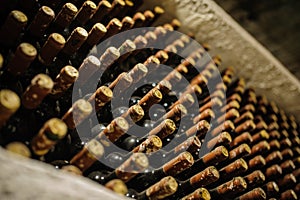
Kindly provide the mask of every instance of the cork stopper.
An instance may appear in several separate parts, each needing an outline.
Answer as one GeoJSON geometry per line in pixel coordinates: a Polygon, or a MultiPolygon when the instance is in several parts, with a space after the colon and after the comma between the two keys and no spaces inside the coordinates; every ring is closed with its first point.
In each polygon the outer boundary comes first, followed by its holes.
{"type": "Polygon", "coordinates": [[[263,153],[269,150],[270,150],[270,146],[267,141],[264,140],[253,146],[252,145],[251,151],[251,155],[257,155],[261,153],[263,153]]]}
{"type": "Polygon", "coordinates": [[[10,90],[4,89],[2,90],[0,90],[0,127],[2,127],[9,118],[19,109],[20,105],[20,99],[18,95],[14,92],[10,90]]]}
{"type": "Polygon", "coordinates": [[[73,165],[65,165],[67,166],[63,166],[61,169],[61,170],[72,174],[81,176],[82,174],[81,170],[77,167],[73,165]]]}
{"type": "Polygon", "coordinates": [[[222,123],[223,120],[229,120],[233,121],[239,117],[240,115],[239,111],[236,108],[232,108],[229,110],[223,115],[217,119],[218,123],[222,123]]]}
{"type": "Polygon", "coordinates": [[[233,177],[239,174],[246,172],[248,170],[248,166],[246,161],[242,158],[238,159],[228,165],[220,170],[220,172],[223,176],[221,177],[233,177]]]}
{"type": "Polygon", "coordinates": [[[7,65],[7,68],[8,72],[15,76],[19,76],[19,75],[23,74],[37,56],[37,51],[35,47],[28,43],[21,43],[17,48],[14,55],[7,65]]]}
{"type": "Polygon", "coordinates": [[[111,3],[109,1],[105,0],[98,2],[98,4],[97,9],[91,20],[91,24],[92,22],[93,24],[99,22],[103,20],[106,15],[107,14],[111,11],[112,7],[111,3]]]}
{"type": "Polygon", "coordinates": [[[37,37],[42,37],[42,36],[49,25],[54,18],[55,17],[55,13],[54,12],[50,7],[46,6],[42,6],[39,10],[35,17],[31,23],[28,28],[31,34],[37,37]]]}
{"type": "Polygon", "coordinates": [[[122,27],[122,23],[118,20],[120,19],[114,18],[113,19],[112,18],[106,27],[107,31],[107,32],[104,38],[106,39],[116,34],[120,31],[122,27]]]}
{"type": "Polygon", "coordinates": [[[199,187],[204,187],[208,185],[217,181],[220,177],[220,175],[218,171],[214,166],[209,166],[211,167],[208,167],[202,171],[198,173],[190,178],[190,184],[194,187],[198,188],[199,187]]]}
{"type": "Polygon", "coordinates": [[[249,145],[244,143],[239,146],[233,149],[229,152],[229,159],[234,159],[238,157],[241,157],[246,156],[251,154],[251,149],[249,145]]]}
{"type": "Polygon", "coordinates": [[[180,21],[177,19],[173,19],[171,22],[171,24],[174,29],[174,30],[178,30],[181,26],[182,25],[180,21]]]}
{"type": "Polygon", "coordinates": [[[166,95],[172,90],[172,86],[170,82],[166,80],[163,80],[159,82],[156,87],[162,94],[162,95],[166,95]]]}
{"type": "Polygon", "coordinates": [[[0,41],[1,43],[6,45],[9,46],[13,45],[17,40],[19,38],[20,34],[25,26],[27,25],[28,19],[26,15],[20,11],[16,10],[12,10],[9,14],[5,21],[0,30],[0,41]]]}
{"type": "Polygon", "coordinates": [[[265,158],[267,164],[270,164],[279,162],[283,160],[283,156],[280,151],[275,151],[271,153],[265,158]]]}
{"type": "Polygon", "coordinates": [[[40,130],[38,134],[32,139],[31,143],[31,147],[34,153],[37,155],[41,156],[46,154],[57,142],[59,140],[63,139],[67,133],[67,127],[65,123],[61,120],[57,118],[52,118],[46,122],[40,130]]]}
{"type": "Polygon", "coordinates": [[[227,99],[228,102],[232,101],[236,101],[240,103],[241,103],[242,99],[242,98],[239,94],[235,93],[233,94],[229,97],[227,99]]]}
{"type": "Polygon", "coordinates": [[[165,11],[162,7],[158,6],[156,6],[155,5],[154,10],[155,15],[161,15],[165,13],[165,11]]]}
{"type": "Polygon", "coordinates": [[[256,188],[244,194],[239,197],[240,200],[250,200],[252,199],[263,200],[267,198],[267,196],[264,190],[260,188],[256,188]]]}
{"type": "Polygon", "coordinates": [[[144,77],[147,75],[148,71],[147,67],[143,64],[139,63],[137,64],[130,70],[128,74],[132,77],[133,83],[137,83],[138,82],[144,77]]]}
{"type": "Polygon", "coordinates": [[[102,24],[100,23],[96,23],[96,25],[95,23],[90,31],[89,30],[87,41],[86,39],[86,43],[90,45],[91,46],[93,46],[99,43],[103,37],[104,37],[107,32],[107,31],[106,27],[102,24]]]}
{"type": "Polygon", "coordinates": [[[129,87],[132,85],[133,81],[132,77],[126,72],[124,72],[120,74],[109,86],[110,89],[113,90],[115,96],[117,96],[119,95],[129,87]],[[115,91],[115,87],[118,85],[117,89],[115,91]]]}
{"type": "Polygon", "coordinates": [[[200,107],[199,111],[200,113],[209,108],[212,109],[217,108],[215,107],[220,108],[223,104],[223,102],[217,97],[213,97],[212,99],[202,106],[200,107]]]}
{"type": "Polygon", "coordinates": [[[54,23],[55,25],[60,27],[60,29],[62,29],[66,28],[70,25],[73,20],[75,16],[78,11],[77,7],[74,4],[70,3],[65,3],[62,8],[54,20],[54,23]]]}
{"type": "Polygon", "coordinates": [[[205,164],[208,165],[214,165],[221,162],[226,159],[228,158],[229,154],[227,149],[223,146],[219,146],[204,156],[203,157],[202,159],[205,164]]]}
{"type": "Polygon", "coordinates": [[[253,112],[247,111],[245,112],[238,118],[234,120],[235,125],[236,124],[240,124],[245,121],[248,120],[253,120],[254,118],[253,114],[251,113],[253,112]]]}
{"type": "Polygon", "coordinates": [[[56,57],[60,50],[62,50],[66,42],[64,37],[61,35],[57,33],[52,33],[48,38],[44,45],[41,49],[38,57],[41,62],[46,65],[50,65],[55,57],[56,57]]]}
{"type": "Polygon", "coordinates": [[[168,53],[163,50],[158,51],[155,55],[155,56],[158,60],[159,58],[160,63],[162,63],[162,64],[166,62],[169,58],[168,53]]]}
{"type": "Polygon", "coordinates": [[[136,104],[136,105],[131,106],[126,113],[123,114],[122,117],[126,118],[129,123],[130,123],[130,121],[134,123],[135,123],[141,120],[144,116],[144,111],[140,105],[136,104]],[[128,119],[129,118],[131,119],[128,119]]]}
{"type": "Polygon", "coordinates": [[[31,157],[31,153],[28,147],[24,144],[20,142],[13,142],[9,143],[9,144],[5,146],[5,149],[10,152],[17,154],[24,157],[29,158],[31,157]]]}
{"type": "Polygon", "coordinates": [[[199,138],[201,138],[202,139],[206,134],[211,127],[209,123],[205,120],[200,120],[202,121],[197,122],[197,124],[196,124],[186,131],[186,136],[191,137],[189,136],[195,135],[199,138]]]}
{"type": "Polygon", "coordinates": [[[178,185],[178,184],[174,178],[170,176],[166,176],[168,177],[165,177],[155,184],[151,186],[146,190],[146,194],[149,199],[162,199],[167,197],[173,194],[177,191],[178,185]]]}
{"type": "Polygon", "coordinates": [[[294,200],[298,199],[298,197],[294,190],[290,189],[288,190],[287,190],[282,193],[281,192],[280,199],[287,199],[294,200]]]}
{"type": "Polygon", "coordinates": [[[86,144],[83,149],[72,158],[70,162],[71,164],[76,166],[83,172],[90,167],[90,166],[104,155],[104,148],[102,144],[98,141],[96,139],[92,139],[87,143],[86,144]]]}
{"type": "Polygon", "coordinates": [[[127,182],[133,178],[139,173],[143,171],[149,166],[149,162],[147,157],[142,153],[133,153],[133,155],[129,158],[115,170],[115,173],[117,177],[126,183],[127,182]]]}
{"type": "Polygon", "coordinates": [[[200,121],[203,120],[210,121],[210,120],[215,118],[215,115],[213,111],[209,108],[207,109],[206,109],[193,119],[193,123],[195,124],[200,121]]]}
{"type": "Polygon", "coordinates": [[[192,79],[190,83],[192,84],[190,85],[199,85],[200,87],[206,85],[208,82],[207,78],[204,78],[206,77],[202,75],[204,74],[199,73],[201,74],[199,74],[194,78],[192,79]]]}
{"type": "Polygon", "coordinates": [[[105,86],[102,86],[98,88],[94,94],[90,97],[88,101],[92,104],[94,103],[95,105],[95,110],[97,111],[101,108],[112,99],[113,95],[113,93],[111,89],[109,87],[105,86]]]}
{"type": "Polygon", "coordinates": [[[101,65],[101,64],[98,58],[92,55],[86,57],[83,61],[78,70],[80,75],[77,82],[81,84],[79,85],[82,85],[87,82],[92,75],[100,69],[101,65]]]}
{"type": "Polygon", "coordinates": [[[20,11],[16,10],[14,10],[9,14],[9,18],[10,17],[16,22],[21,25],[22,23],[22,25],[26,24],[28,20],[26,15],[20,11]]]}
{"type": "Polygon", "coordinates": [[[105,184],[105,187],[113,191],[118,194],[125,195],[128,191],[126,184],[121,180],[119,179],[114,179],[110,181],[105,184]]]}
{"type": "Polygon", "coordinates": [[[234,124],[231,120],[226,120],[214,129],[211,131],[211,135],[214,136],[216,136],[222,132],[233,132],[231,131],[236,130],[234,124]]]}
{"type": "Polygon", "coordinates": [[[247,184],[245,180],[241,177],[236,177],[232,180],[227,182],[217,187],[217,192],[221,195],[227,196],[230,195],[230,196],[243,191],[247,188],[247,184]]]}
{"type": "Polygon", "coordinates": [[[269,135],[266,131],[267,130],[262,130],[252,136],[253,142],[254,143],[255,143],[262,140],[268,140],[270,136],[269,135]]]}
{"type": "Polygon", "coordinates": [[[134,22],[135,20],[134,28],[139,28],[144,26],[146,19],[146,18],[143,13],[139,12],[137,12],[133,17],[134,22]]]}
{"type": "Polygon", "coordinates": [[[244,122],[243,123],[236,127],[235,132],[239,134],[239,133],[248,132],[249,132],[255,129],[256,128],[256,124],[252,121],[254,120],[248,120],[244,122]]]}
{"type": "Polygon", "coordinates": [[[168,112],[162,117],[165,119],[171,119],[176,122],[180,120],[182,118],[187,114],[187,110],[185,106],[181,104],[178,104],[175,106],[168,112]]]}
{"type": "Polygon", "coordinates": [[[147,39],[143,36],[142,35],[138,35],[134,40],[135,46],[136,44],[136,49],[139,50],[144,48],[147,44],[148,43],[147,39]]]}
{"type": "Polygon", "coordinates": [[[158,67],[160,64],[160,63],[159,59],[154,56],[150,56],[143,64],[147,67],[149,73],[155,71],[158,67]]]}
{"type": "Polygon", "coordinates": [[[139,105],[145,110],[143,111],[148,111],[152,105],[153,105],[160,102],[162,99],[162,94],[158,89],[154,88],[148,92],[139,102],[139,105]]]}
{"type": "Polygon", "coordinates": [[[154,13],[150,10],[146,10],[146,12],[145,10],[143,14],[145,18],[146,23],[147,22],[152,22],[153,21],[155,17],[154,13]]]}
{"type": "Polygon", "coordinates": [[[152,31],[148,31],[145,35],[145,39],[147,40],[149,46],[155,44],[155,43],[157,39],[157,38],[156,34],[152,31]]]}
{"type": "Polygon", "coordinates": [[[211,198],[210,194],[208,190],[204,188],[199,188],[192,193],[182,198],[182,200],[210,200],[211,198]]]}
{"type": "Polygon", "coordinates": [[[54,84],[51,78],[48,76],[44,74],[37,74],[31,81],[31,85],[27,87],[26,91],[23,94],[22,99],[22,103],[25,108],[30,109],[34,109],[38,107],[43,100],[51,91],[54,85],[54,84]]]}
{"type": "Polygon", "coordinates": [[[86,23],[92,16],[96,11],[97,7],[95,3],[92,1],[85,1],[82,6],[78,12],[75,17],[75,20],[82,26],[86,24],[86,23]]]}
{"type": "Polygon", "coordinates": [[[126,133],[129,128],[129,125],[127,121],[122,117],[117,117],[99,134],[98,137],[100,140],[104,137],[106,136],[111,142],[115,142],[117,140],[123,135],[126,133]]]}
{"type": "Polygon", "coordinates": [[[149,154],[157,151],[162,148],[162,143],[161,139],[157,136],[155,135],[151,135],[143,142],[138,146],[132,150],[132,152],[137,153],[137,152],[149,154]]]}
{"type": "Polygon", "coordinates": [[[107,69],[105,68],[108,67],[113,63],[120,57],[120,53],[119,50],[114,47],[110,47],[108,48],[107,48],[103,55],[100,57],[101,67],[102,65],[103,69],[107,69]]]}
{"type": "Polygon", "coordinates": [[[251,169],[264,167],[266,164],[266,162],[264,158],[260,155],[256,156],[250,160],[249,159],[248,166],[250,169],[251,169]]]}
{"type": "Polygon", "coordinates": [[[81,123],[84,119],[90,115],[93,109],[91,104],[87,101],[83,99],[78,99],[80,100],[77,100],[62,118],[62,119],[67,125],[70,130],[75,129],[75,127],[81,123]]]}
{"type": "Polygon", "coordinates": [[[249,174],[245,177],[245,179],[249,187],[254,186],[260,184],[262,184],[265,180],[265,175],[259,170],[257,170],[249,174]]]}
{"type": "Polygon", "coordinates": [[[192,154],[198,151],[201,147],[201,143],[197,136],[194,136],[190,137],[185,141],[180,144],[174,148],[174,153],[177,153],[182,151],[186,151],[192,154]]]}
{"type": "Polygon", "coordinates": [[[215,146],[222,145],[226,145],[231,143],[232,142],[232,138],[230,134],[227,132],[222,132],[222,133],[209,141],[207,144],[207,148],[210,149],[214,147],[215,146]]]}
{"type": "Polygon", "coordinates": [[[279,188],[276,182],[272,181],[270,182],[269,182],[265,185],[266,189],[265,189],[268,194],[277,194],[279,192],[279,188]]]}
{"type": "Polygon", "coordinates": [[[122,27],[120,32],[126,31],[130,29],[134,26],[135,21],[130,17],[129,16],[125,16],[122,20],[122,27]]]}
{"type": "Polygon", "coordinates": [[[161,124],[156,127],[149,132],[150,137],[152,135],[156,135],[160,138],[163,139],[174,132],[176,130],[176,126],[173,120],[169,119],[165,119],[161,124]]]}
{"type": "Polygon", "coordinates": [[[67,40],[67,41],[62,51],[64,53],[70,56],[74,54],[82,45],[85,41],[87,39],[88,35],[87,31],[83,28],[82,27],[78,27],[74,29],[71,34],[67,40]]]}
{"type": "Polygon", "coordinates": [[[240,135],[234,138],[234,139],[230,145],[232,147],[239,145],[243,143],[251,143],[252,141],[252,137],[249,132],[245,132],[240,135]]]}
{"type": "Polygon", "coordinates": [[[175,84],[180,82],[182,78],[182,75],[176,70],[174,70],[168,74],[163,80],[166,80],[170,82],[172,86],[175,85],[175,84]]]}
{"type": "Polygon", "coordinates": [[[276,165],[273,165],[268,168],[267,168],[265,173],[266,177],[271,178],[269,177],[274,177],[282,175],[282,169],[279,165],[275,164],[276,165]]]}
{"type": "Polygon", "coordinates": [[[195,102],[195,101],[194,97],[190,94],[186,94],[182,96],[181,96],[178,101],[171,105],[173,106],[169,107],[172,108],[177,105],[180,104],[184,105],[186,108],[190,108],[195,102]]]}
{"type": "Polygon", "coordinates": [[[188,152],[183,152],[176,157],[170,161],[168,163],[164,164],[162,168],[165,174],[172,176],[174,176],[184,171],[189,168],[194,164],[194,160],[192,155],[188,152]]]}
{"type": "Polygon", "coordinates": [[[63,67],[60,72],[58,76],[56,78],[54,82],[54,86],[51,92],[51,94],[56,96],[61,94],[68,90],[74,82],[78,79],[79,75],[79,73],[77,69],[69,65],[63,67]]]}
{"type": "Polygon", "coordinates": [[[133,52],[136,48],[136,46],[134,42],[128,39],[126,40],[124,40],[126,41],[122,43],[122,44],[118,49],[120,53],[121,56],[127,53],[129,53],[133,52]]]}

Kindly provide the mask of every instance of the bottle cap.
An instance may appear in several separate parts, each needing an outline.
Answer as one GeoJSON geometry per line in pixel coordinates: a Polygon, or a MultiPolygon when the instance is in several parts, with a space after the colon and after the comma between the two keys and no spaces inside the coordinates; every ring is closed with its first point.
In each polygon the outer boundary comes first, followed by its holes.
{"type": "Polygon", "coordinates": [[[24,144],[20,142],[12,142],[8,144],[7,144],[5,148],[7,151],[20,155],[24,157],[30,158],[31,157],[31,153],[28,147],[24,144]]]}
{"type": "Polygon", "coordinates": [[[21,43],[17,48],[14,55],[7,65],[7,69],[12,75],[17,76],[23,74],[30,65],[37,55],[37,51],[35,47],[28,43],[21,43]]]}
{"type": "Polygon", "coordinates": [[[19,109],[20,105],[20,99],[18,95],[14,92],[10,90],[4,89],[2,90],[0,90],[0,127],[4,125],[7,120],[19,109]]]}
{"type": "Polygon", "coordinates": [[[46,65],[50,65],[51,64],[53,60],[59,52],[61,50],[62,50],[66,42],[64,37],[61,35],[57,33],[52,33],[48,38],[44,45],[41,49],[40,52],[39,57],[38,57],[41,62],[46,65]]]}
{"type": "Polygon", "coordinates": [[[155,184],[151,186],[146,190],[146,194],[149,199],[163,199],[173,194],[177,191],[178,185],[178,184],[175,179],[171,176],[166,176],[168,177],[165,177],[155,184]]]}
{"type": "Polygon", "coordinates": [[[145,154],[141,153],[133,153],[133,155],[129,158],[115,170],[115,173],[117,177],[126,183],[127,182],[133,178],[139,173],[143,171],[149,166],[149,162],[148,159],[145,154]]]}
{"type": "Polygon", "coordinates": [[[214,166],[209,166],[211,167],[208,167],[202,171],[198,173],[190,178],[190,184],[194,187],[198,188],[199,187],[204,187],[208,185],[217,181],[220,177],[220,175],[218,171],[214,166]]]}
{"type": "Polygon", "coordinates": [[[162,143],[161,139],[158,136],[154,135],[150,135],[152,136],[148,136],[148,138],[138,146],[131,151],[135,153],[137,152],[149,154],[157,151],[162,148],[162,143]]]}
{"type": "Polygon", "coordinates": [[[182,153],[178,155],[178,156],[174,158],[170,161],[165,164],[164,164],[162,168],[165,174],[172,176],[174,176],[184,171],[189,168],[194,164],[194,160],[192,155],[188,152],[182,152],[182,153]]]}
{"type": "Polygon", "coordinates": [[[105,184],[105,187],[115,192],[116,193],[123,195],[125,195],[128,191],[126,184],[121,180],[119,179],[115,179],[111,180],[105,184]]]}
{"type": "Polygon", "coordinates": [[[48,76],[44,74],[37,74],[31,81],[31,85],[27,87],[26,91],[23,94],[22,99],[22,103],[25,108],[30,109],[34,109],[38,107],[43,100],[51,91],[54,85],[54,84],[51,78],[48,76]]]}

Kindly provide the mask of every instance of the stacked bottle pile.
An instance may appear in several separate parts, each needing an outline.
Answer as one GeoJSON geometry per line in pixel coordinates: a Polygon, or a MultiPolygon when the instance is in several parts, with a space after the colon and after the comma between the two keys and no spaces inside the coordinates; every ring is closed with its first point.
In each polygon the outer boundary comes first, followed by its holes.
{"type": "Polygon", "coordinates": [[[0,142],[1,146],[12,152],[48,163],[61,170],[89,178],[120,194],[137,199],[296,199],[300,194],[300,185],[297,181],[300,177],[300,140],[298,134],[299,127],[294,117],[288,115],[273,102],[268,100],[263,96],[258,96],[252,88],[247,88],[244,79],[235,75],[232,66],[221,70],[222,59],[218,56],[208,57],[209,45],[196,46],[191,33],[187,36],[176,32],[181,26],[177,18],[168,23],[149,28],[137,29],[152,26],[159,17],[164,14],[164,9],[158,6],[145,10],[140,10],[143,0],[99,0],[89,1],[71,0],[67,3],[59,0],[50,1],[36,0],[11,1],[6,0],[1,3],[0,12],[0,142]],[[116,40],[108,40],[120,33],[116,40]],[[168,70],[160,68],[166,65],[168,70]]]}

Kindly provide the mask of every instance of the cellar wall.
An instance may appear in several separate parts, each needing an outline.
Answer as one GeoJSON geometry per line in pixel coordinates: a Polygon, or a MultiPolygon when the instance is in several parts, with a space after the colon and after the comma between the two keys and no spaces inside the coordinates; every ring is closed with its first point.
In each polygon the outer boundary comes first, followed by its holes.
{"type": "MultiPolygon", "coordinates": [[[[180,31],[184,32],[193,31],[196,35],[196,39],[200,42],[206,42],[210,44],[212,48],[211,55],[220,54],[224,62],[223,66],[232,66],[236,68],[237,75],[245,78],[248,85],[255,88],[259,94],[265,94],[268,98],[273,100],[277,103],[289,113],[294,114],[299,120],[300,112],[300,107],[298,101],[300,98],[300,83],[291,73],[287,71],[283,65],[252,37],[245,31],[229,16],[218,6],[213,2],[209,0],[154,0],[150,3],[157,4],[161,4],[170,14],[164,18],[169,19],[176,17],[182,21],[183,26],[180,31]]],[[[1,165],[0,176],[0,195],[1,199],[32,199],[36,198],[41,199],[120,199],[124,198],[111,193],[103,187],[93,183],[86,179],[60,172],[42,163],[13,156],[0,149],[0,161],[1,165]]]]}

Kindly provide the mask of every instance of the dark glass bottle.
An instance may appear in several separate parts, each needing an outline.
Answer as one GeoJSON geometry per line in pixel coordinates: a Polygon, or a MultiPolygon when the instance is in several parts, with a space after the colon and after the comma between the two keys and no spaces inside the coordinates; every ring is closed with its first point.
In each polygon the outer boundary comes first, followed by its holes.
{"type": "Polygon", "coordinates": [[[191,154],[187,152],[183,152],[171,160],[164,164],[161,168],[150,170],[147,172],[140,175],[134,179],[130,182],[128,184],[130,188],[134,188],[137,191],[142,191],[144,190],[164,177],[169,176],[174,176],[185,171],[187,169],[193,165],[194,161],[194,160],[191,154]],[[143,184],[135,184],[137,183],[145,183],[143,184]]]}

